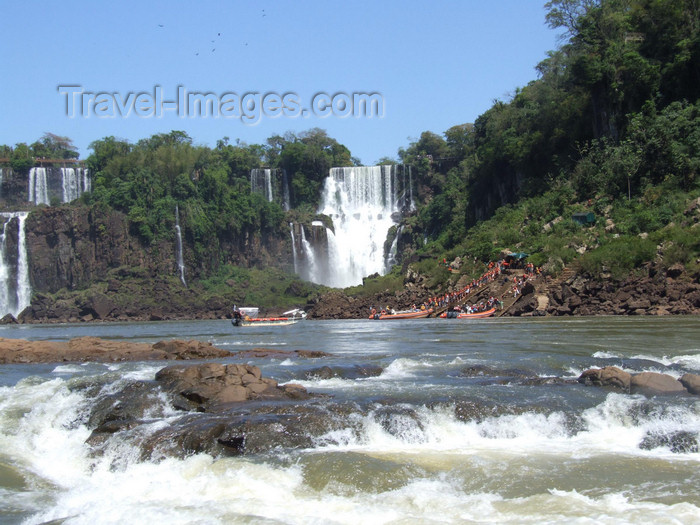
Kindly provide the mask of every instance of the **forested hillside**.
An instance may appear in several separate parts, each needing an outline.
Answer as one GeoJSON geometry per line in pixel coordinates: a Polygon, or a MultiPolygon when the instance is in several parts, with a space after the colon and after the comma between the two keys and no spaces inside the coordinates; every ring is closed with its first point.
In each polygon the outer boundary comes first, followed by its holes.
{"type": "MultiPolygon", "coordinates": [[[[531,260],[553,275],[574,260],[587,274],[601,278],[621,278],[652,264],[666,268],[681,263],[697,281],[700,251],[700,180],[700,3],[696,0],[555,0],[547,3],[546,23],[561,31],[561,44],[536,66],[536,78],[506,100],[498,100],[473,123],[459,124],[439,134],[427,131],[392,157],[392,151],[379,163],[400,163],[412,167],[416,209],[391,230],[385,247],[397,240],[397,264],[392,273],[364,290],[349,290],[353,295],[401,287],[408,263],[421,261],[417,270],[431,275],[431,288],[446,290],[460,277],[445,271],[438,261],[460,258],[471,261],[460,273],[476,272],[506,249],[528,252],[531,260]],[[577,211],[593,218],[584,226],[571,219],[577,211]]],[[[225,292],[235,277],[240,282],[242,268],[293,272],[290,256],[280,257],[282,243],[288,242],[290,222],[310,224],[316,216],[323,184],[330,167],[358,165],[347,148],[318,128],[302,133],[270,137],[265,144],[248,144],[223,138],[213,147],[202,146],[181,130],[157,135],[132,143],[109,136],[92,143],[87,165],[93,178],[92,190],[70,206],[83,206],[125,214],[130,232],[148,250],[174,240],[175,222],[179,220],[185,244],[185,265],[191,280],[231,300],[246,298],[225,292]],[[251,170],[262,167],[282,170],[289,179],[288,209],[251,190],[251,170]]],[[[1,153],[16,173],[27,173],[34,157],[76,158],[70,139],[49,134],[31,145],[0,146],[1,153]]],[[[291,278],[286,302],[302,302],[320,292],[291,278]]],[[[275,305],[270,279],[261,278],[255,296],[265,306],[275,305]]]]}

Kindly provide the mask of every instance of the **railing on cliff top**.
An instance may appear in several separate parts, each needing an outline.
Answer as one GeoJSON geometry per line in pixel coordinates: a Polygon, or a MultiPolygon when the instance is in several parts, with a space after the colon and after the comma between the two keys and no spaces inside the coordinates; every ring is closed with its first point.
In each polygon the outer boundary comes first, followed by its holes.
{"type": "MultiPolygon", "coordinates": [[[[74,159],[53,159],[37,158],[33,158],[34,162],[39,166],[43,166],[45,164],[64,164],[68,163],[73,164],[85,164],[86,160],[74,159]]],[[[10,159],[8,158],[0,158],[0,164],[10,164],[10,159]]]]}

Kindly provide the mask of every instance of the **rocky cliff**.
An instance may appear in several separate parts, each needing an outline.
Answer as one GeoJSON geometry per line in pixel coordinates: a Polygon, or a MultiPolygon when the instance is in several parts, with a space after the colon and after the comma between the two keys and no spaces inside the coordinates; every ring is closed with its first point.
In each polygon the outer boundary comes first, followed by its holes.
{"type": "MultiPolygon", "coordinates": [[[[161,239],[147,246],[131,232],[126,214],[101,206],[66,205],[55,207],[42,206],[34,209],[26,219],[25,228],[28,269],[32,290],[32,304],[17,318],[22,322],[59,322],[83,320],[103,320],[197,318],[223,317],[230,311],[230,305],[237,300],[234,287],[227,296],[210,297],[196,284],[197,278],[209,276],[223,264],[251,267],[291,265],[291,246],[286,235],[262,237],[258,235],[246,235],[239,238],[213,239],[205,257],[196,257],[183,233],[185,272],[188,279],[187,287],[180,281],[176,255],[175,231],[170,239],[161,239]]],[[[5,242],[16,245],[14,229],[10,229],[5,242]]]]}
{"type": "Polygon", "coordinates": [[[161,246],[156,250],[146,248],[130,235],[126,216],[120,212],[104,210],[98,207],[63,206],[39,208],[29,215],[26,224],[26,237],[30,278],[34,292],[55,292],[63,288],[71,290],[87,287],[92,280],[105,278],[108,270],[122,266],[140,267],[159,272],[171,272],[174,265],[174,250],[161,246]]]}
{"type": "MultiPolygon", "coordinates": [[[[106,279],[110,270],[122,267],[144,269],[150,274],[159,276],[178,275],[175,235],[170,239],[164,239],[147,246],[130,233],[128,219],[124,213],[98,206],[40,207],[30,214],[26,223],[26,238],[30,278],[34,293],[53,293],[61,289],[75,290],[87,287],[96,280],[106,279]]],[[[289,250],[286,236],[263,238],[252,236],[241,239],[214,240],[207,260],[196,260],[188,247],[185,235],[183,251],[187,275],[195,277],[204,276],[217,269],[217,265],[229,263],[245,266],[264,265],[273,263],[286,264],[289,250]]]]}

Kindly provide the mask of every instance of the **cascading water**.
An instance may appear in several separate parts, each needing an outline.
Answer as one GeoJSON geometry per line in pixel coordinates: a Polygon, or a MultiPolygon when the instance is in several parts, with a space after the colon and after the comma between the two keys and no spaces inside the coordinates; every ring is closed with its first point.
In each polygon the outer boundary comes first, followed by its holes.
{"type": "Polygon", "coordinates": [[[47,172],[47,168],[43,167],[35,167],[30,169],[28,186],[28,201],[32,202],[36,205],[44,204],[49,205],[47,172]]]}
{"type": "Polygon", "coordinates": [[[297,274],[298,272],[298,258],[296,246],[295,241],[294,230],[294,226],[292,222],[289,222],[291,239],[293,255],[294,273],[297,274]]]}
{"type": "Polygon", "coordinates": [[[60,168],[62,179],[62,202],[65,203],[71,202],[79,197],[83,193],[90,190],[90,180],[88,174],[88,170],[83,168],[60,168]]]}
{"type": "Polygon", "coordinates": [[[251,193],[261,193],[268,202],[276,202],[280,204],[285,211],[289,211],[291,206],[290,201],[290,196],[289,185],[286,170],[277,168],[272,169],[268,168],[257,168],[251,170],[250,174],[251,188],[251,193]]]}
{"type": "Polygon", "coordinates": [[[390,268],[397,263],[398,240],[403,226],[399,226],[396,232],[390,248],[386,263],[387,268],[390,268]]]}
{"type": "Polygon", "coordinates": [[[291,206],[290,197],[289,184],[287,176],[286,170],[282,169],[283,199],[284,197],[283,207],[285,211],[289,211],[291,206]]]}
{"type": "Polygon", "coordinates": [[[31,287],[29,279],[28,263],[25,232],[25,222],[28,212],[13,212],[11,213],[0,213],[0,217],[4,221],[2,229],[2,237],[0,241],[0,315],[11,314],[15,317],[31,303],[31,287]],[[17,230],[16,246],[9,242],[10,229],[16,226],[17,230]]]}
{"type": "Polygon", "coordinates": [[[88,168],[72,167],[55,168],[35,167],[30,169],[28,177],[28,201],[38,205],[50,205],[50,192],[53,196],[60,197],[63,203],[71,202],[78,198],[83,193],[91,191],[91,182],[88,168]],[[58,184],[58,169],[60,169],[60,188],[58,184]]]}
{"type": "Polygon", "coordinates": [[[176,204],[176,209],[175,213],[176,217],[176,222],[175,227],[177,244],[176,245],[176,254],[179,273],[180,279],[184,286],[188,286],[185,279],[185,269],[183,253],[183,246],[182,241],[181,230],[179,222],[179,209],[176,204]]]}
{"type": "Polygon", "coordinates": [[[263,168],[259,168],[257,169],[252,169],[250,174],[251,180],[251,192],[253,193],[257,192],[262,193],[269,202],[273,202],[272,177],[273,169],[263,168]]]}
{"type": "Polygon", "coordinates": [[[304,227],[300,225],[301,235],[301,240],[302,252],[304,255],[306,265],[302,274],[303,277],[314,282],[313,277],[319,274],[316,261],[316,255],[313,248],[310,243],[306,238],[304,227]]]}
{"type": "Polygon", "coordinates": [[[332,168],[325,183],[320,212],[332,218],[335,231],[327,230],[328,247],[327,268],[322,271],[312,272],[311,281],[335,287],[344,287],[361,284],[363,277],[376,273],[383,274],[388,270],[385,259],[384,245],[389,229],[398,222],[400,209],[399,189],[396,179],[394,166],[332,168]]]}

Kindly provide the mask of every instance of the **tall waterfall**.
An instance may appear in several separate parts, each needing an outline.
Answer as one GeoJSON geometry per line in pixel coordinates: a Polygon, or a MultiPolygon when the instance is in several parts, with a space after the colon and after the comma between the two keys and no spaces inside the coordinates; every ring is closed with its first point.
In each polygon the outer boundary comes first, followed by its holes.
{"type": "Polygon", "coordinates": [[[406,188],[399,188],[396,166],[332,168],[325,183],[320,212],[332,218],[335,231],[327,230],[327,257],[318,257],[317,267],[325,258],[325,268],[316,270],[311,277],[312,281],[335,287],[344,287],[361,284],[363,277],[376,273],[385,274],[389,269],[385,259],[384,246],[388,231],[400,218],[400,212],[404,205],[406,188]]]}
{"type": "Polygon", "coordinates": [[[0,315],[4,316],[9,313],[15,317],[31,303],[31,287],[29,279],[28,263],[25,232],[25,222],[28,212],[12,212],[10,213],[0,213],[0,218],[3,222],[0,244],[0,315]],[[17,228],[16,239],[12,234],[12,228],[17,228]]]}
{"type": "Polygon", "coordinates": [[[28,201],[38,205],[42,204],[49,205],[48,188],[47,168],[43,167],[35,167],[30,169],[28,181],[28,201]]]}
{"type": "Polygon", "coordinates": [[[290,195],[288,178],[285,170],[277,168],[273,169],[269,168],[257,168],[251,170],[250,174],[251,188],[251,193],[260,193],[270,202],[276,202],[282,206],[284,210],[289,211],[290,207],[290,195]]]}
{"type": "Polygon", "coordinates": [[[28,201],[36,205],[50,205],[50,198],[60,198],[61,202],[68,203],[78,198],[83,193],[91,191],[91,182],[88,169],[79,167],[64,167],[60,168],[50,167],[35,167],[30,169],[28,177],[28,201]],[[58,177],[60,169],[60,180],[58,177]]]}
{"type": "Polygon", "coordinates": [[[282,179],[283,191],[283,208],[285,211],[289,211],[291,206],[290,198],[289,183],[287,175],[286,170],[282,169],[282,173],[283,177],[282,179]]]}
{"type": "Polygon", "coordinates": [[[176,222],[175,227],[177,244],[176,245],[176,255],[180,279],[184,286],[188,286],[185,279],[185,269],[183,253],[183,246],[182,241],[181,230],[179,222],[179,209],[177,205],[175,210],[176,218],[176,222]]]}
{"type": "Polygon", "coordinates": [[[272,202],[274,197],[273,195],[272,184],[273,170],[268,168],[260,168],[258,169],[252,169],[250,174],[251,180],[251,192],[253,193],[257,192],[262,193],[269,202],[272,202]]]}
{"type": "Polygon", "coordinates": [[[79,197],[82,193],[91,191],[91,186],[87,168],[60,168],[62,179],[62,187],[63,193],[62,198],[62,202],[65,203],[71,202],[79,197]]]}
{"type": "Polygon", "coordinates": [[[296,246],[295,241],[294,229],[294,225],[291,221],[289,224],[290,228],[291,240],[292,246],[293,256],[294,274],[298,273],[298,258],[296,246]]]}

